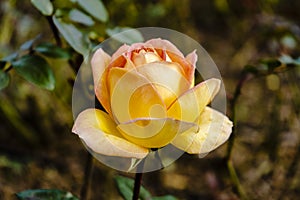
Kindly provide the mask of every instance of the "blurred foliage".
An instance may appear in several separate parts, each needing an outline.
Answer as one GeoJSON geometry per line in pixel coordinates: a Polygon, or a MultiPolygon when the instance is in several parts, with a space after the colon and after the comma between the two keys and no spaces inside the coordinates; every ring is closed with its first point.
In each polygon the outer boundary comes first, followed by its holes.
{"type": "MultiPolygon", "coordinates": [[[[234,110],[231,106],[228,113],[235,118],[235,139],[230,141],[228,145],[232,144],[231,163],[236,169],[236,175],[248,199],[297,199],[300,193],[300,149],[299,138],[300,90],[299,86],[300,76],[300,26],[299,0],[219,0],[207,1],[185,0],[180,1],[166,0],[87,0],[54,0],[32,1],[2,0],[0,4],[0,172],[0,199],[10,199],[14,193],[35,188],[60,188],[79,196],[84,176],[86,152],[79,139],[71,134],[72,119],[71,102],[72,86],[77,72],[85,56],[99,43],[116,33],[130,28],[152,26],[170,28],[185,33],[201,43],[214,59],[222,74],[230,103],[234,102],[234,110]]],[[[144,175],[144,184],[155,197],[169,193],[182,199],[240,199],[239,195],[224,162],[226,155],[226,144],[222,148],[203,159],[185,155],[168,168],[161,171],[144,175]]],[[[97,163],[92,172],[88,199],[121,199],[112,180],[118,173],[97,163]]],[[[133,42],[141,40],[138,32],[130,38],[117,38],[122,42],[133,42]]],[[[166,195],[165,199],[172,198],[166,195]]]]}

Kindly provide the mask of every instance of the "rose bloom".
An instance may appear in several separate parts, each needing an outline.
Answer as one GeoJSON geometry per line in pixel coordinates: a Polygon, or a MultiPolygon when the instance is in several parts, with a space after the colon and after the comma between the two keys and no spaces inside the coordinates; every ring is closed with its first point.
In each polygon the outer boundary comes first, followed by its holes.
{"type": "Polygon", "coordinates": [[[207,106],[219,91],[221,81],[213,78],[194,86],[194,74],[197,56],[195,51],[185,57],[170,41],[159,39],[154,39],[141,43],[136,43],[130,46],[126,45],[121,46],[111,57],[100,48],[94,54],[91,61],[94,83],[95,94],[106,112],[96,109],[87,109],[80,113],[75,121],[72,131],[78,135],[93,152],[108,156],[115,156],[142,159],[154,148],[161,148],[170,144],[188,153],[205,155],[225,142],[228,138],[232,130],[232,122],[223,114],[207,106]]]}

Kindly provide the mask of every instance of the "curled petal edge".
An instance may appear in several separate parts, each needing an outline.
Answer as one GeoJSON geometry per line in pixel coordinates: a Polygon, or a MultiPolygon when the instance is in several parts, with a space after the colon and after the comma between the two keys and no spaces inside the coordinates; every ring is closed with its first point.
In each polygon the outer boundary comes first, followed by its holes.
{"type": "Polygon", "coordinates": [[[116,124],[112,120],[109,115],[102,111],[95,109],[87,109],[80,113],[75,121],[72,131],[79,136],[90,149],[94,152],[102,155],[111,156],[116,156],[120,157],[141,159],[147,156],[150,150],[137,145],[130,142],[123,137],[116,128],[116,124]]]}

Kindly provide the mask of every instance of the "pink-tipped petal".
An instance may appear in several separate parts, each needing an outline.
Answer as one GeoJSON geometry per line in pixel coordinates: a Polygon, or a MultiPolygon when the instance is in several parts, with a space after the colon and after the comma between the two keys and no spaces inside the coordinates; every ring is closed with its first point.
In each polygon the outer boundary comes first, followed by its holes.
{"type": "Polygon", "coordinates": [[[186,59],[192,66],[196,67],[196,64],[198,57],[196,53],[196,50],[194,50],[194,51],[187,55],[186,58],[186,59]]]}
{"type": "Polygon", "coordinates": [[[94,85],[97,86],[105,70],[108,66],[111,59],[111,57],[100,48],[94,53],[94,54],[91,60],[92,71],[93,73],[94,85]]]}
{"type": "Polygon", "coordinates": [[[156,49],[163,50],[167,50],[165,51],[171,52],[180,56],[183,58],[184,57],[183,55],[176,46],[169,41],[168,40],[164,40],[160,38],[155,38],[157,39],[152,39],[147,41],[146,44],[149,45],[153,46],[156,49]]]}

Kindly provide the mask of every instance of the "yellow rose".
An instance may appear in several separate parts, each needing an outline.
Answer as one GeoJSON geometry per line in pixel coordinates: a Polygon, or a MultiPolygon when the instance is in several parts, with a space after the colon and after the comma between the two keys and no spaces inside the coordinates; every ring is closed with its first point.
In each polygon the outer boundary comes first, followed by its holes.
{"type": "Polygon", "coordinates": [[[185,57],[170,41],[159,39],[153,39],[143,43],[137,43],[130,46],[124,45],[117,50],[111,57],[100,48],[94,54],[91,61],[94,81],[94,87],[96,95],[106,112],[96,109],[87,109],[80,113],[75,122],[73,130],[86,144],[90,149],[99,154],[110,156],[115,156],[140,159],[146,157],[151,148],[160,148],[170,144],[190,154],[205,154],[213,150],[226,141],[231,133],[232,123],[225,115],[207,106],[219,91],[221,81],[213,78],[194,86],[194,74],[197,55],[195,51],[185,57]]]}

